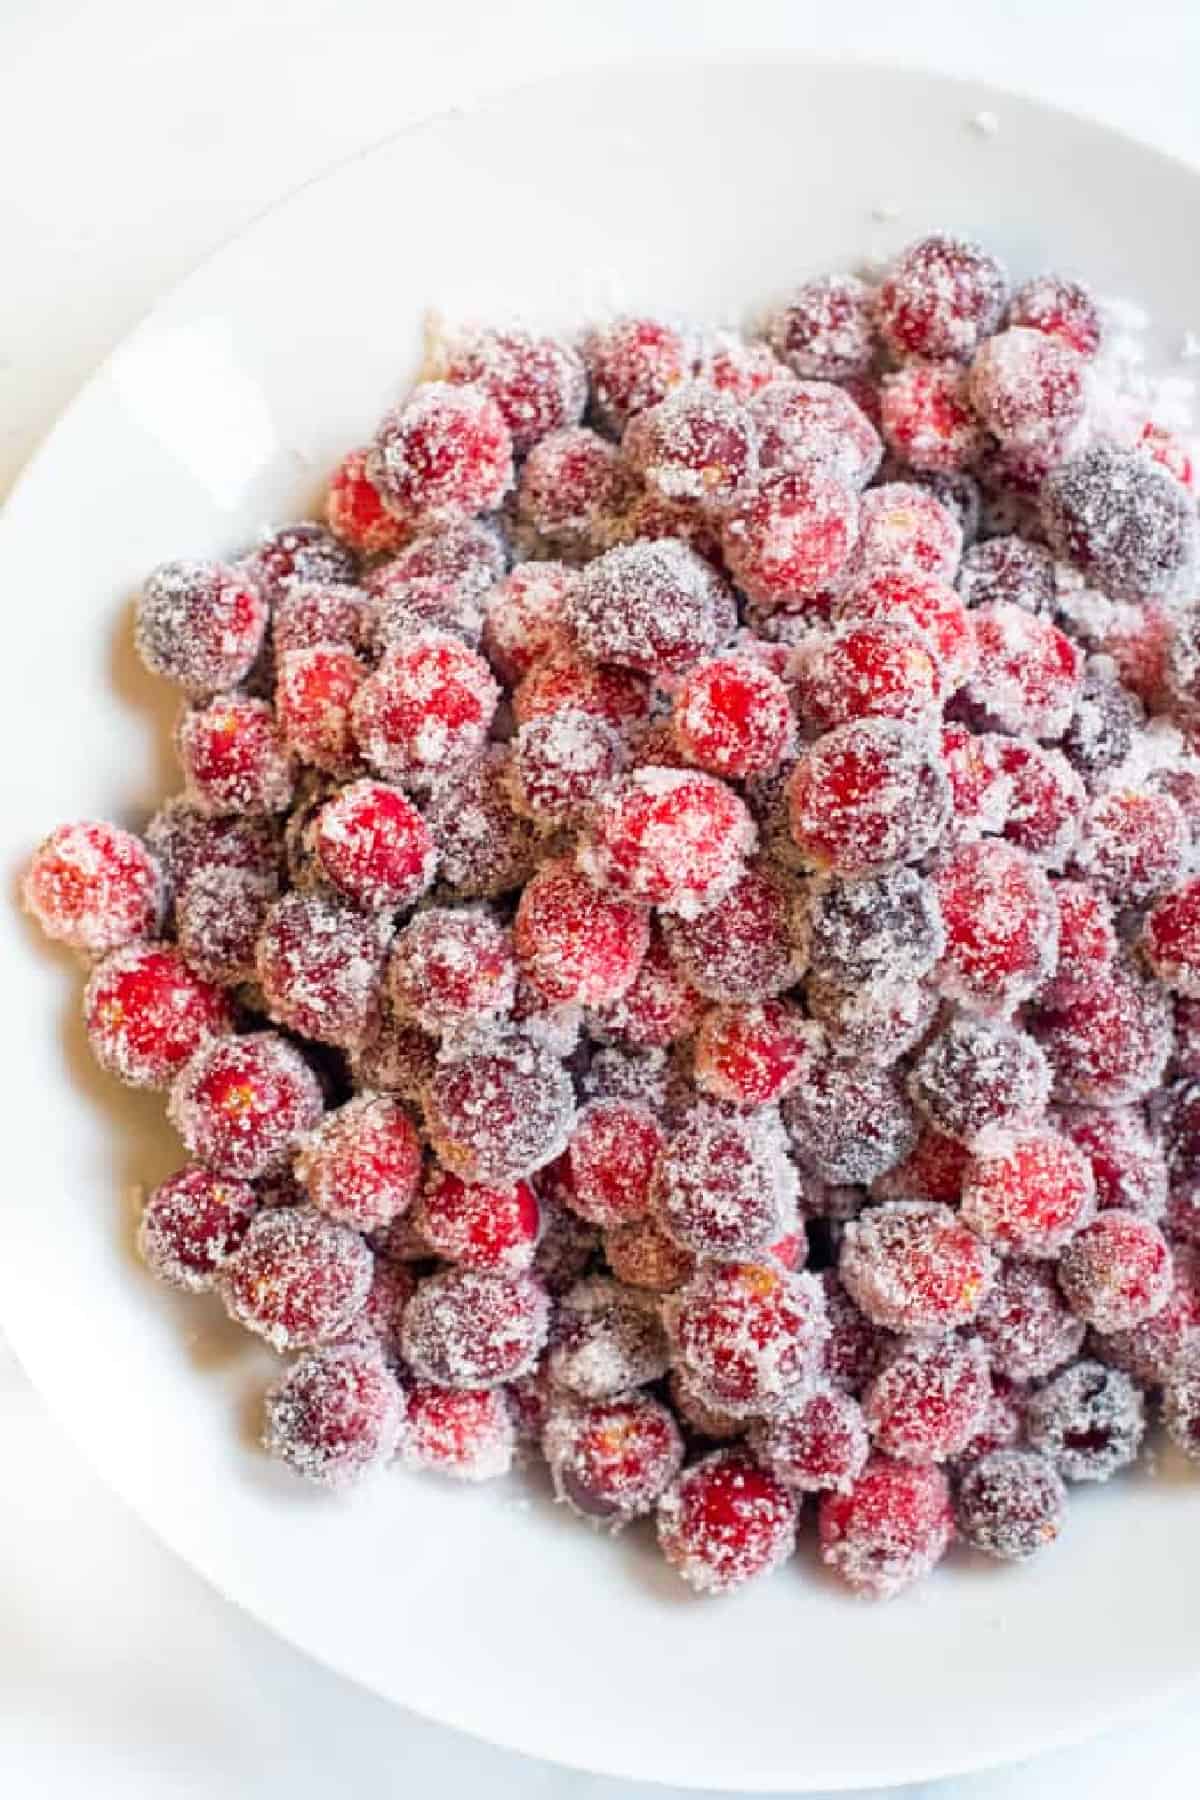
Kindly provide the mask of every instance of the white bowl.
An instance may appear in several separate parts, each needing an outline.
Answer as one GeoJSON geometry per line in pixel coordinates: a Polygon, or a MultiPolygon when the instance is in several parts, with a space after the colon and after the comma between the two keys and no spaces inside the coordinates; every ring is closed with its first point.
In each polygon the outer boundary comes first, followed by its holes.
{"type": "MultiPolygon", "coordinates": [[[[607,71],[549,81],[407,133],[301,191],[201,268],[134,333],[78,398],[23,480],[3,523],[5,833],[14,874],[39,834],[61,819],[99,813],[137,826],[172,779],[166,734],[173,696],[138,670],[129,647],[127,600],[157,559],[237,548],[259,527],[306,510],[330,461],[362,437],[418,366],[423,313],[526,316],[570,325],[620,302],[734,319],[803,274],[856,261],[937,225],[977,232],[1026,272],[1054,262],[1148,305],[1169,337],[1200,320],[1200,273],[1192,239],[1200,192],[1197,175],[1109,131],[1005,94],[914,73],[777,58],[607,71]],[[981,109],[997,115],[994,135],[972,124],[981,109]]],[[[78,1026],[79,974],[9,909],[4,912],[6,1191],[0,1214],[0,1280],[6,1325],[33,1378],[96,1466],[159,1535],[226,1594],[316,1657],[397,1702],[500,1743],[595,1770],[699,1786],[791,1790],[913,1780],[1014,1757],[1095,1729],[1200,1667],[1200,1550],[1195,1491],[1171,1468],[1075,1495],[1067,1538],[1038,1565],[1016,1572],[952,1561],[928,1586],[887,1607],[854,1603],[805,1557],[775,1579],[724,1603],[695,1601],[636,1531],[615,1544],[592,1535],[516,1483],[474,1492],[391,1473],[344,1505],[307,1493],[254,1450],[250,1422],[265,1359],[206,1304],[177,1301],[150,1285],[131,1260],[130,1184],[159,1178],[180,1159],[155,1100],[123,1094],[91,1068],[78,1026]]]]}

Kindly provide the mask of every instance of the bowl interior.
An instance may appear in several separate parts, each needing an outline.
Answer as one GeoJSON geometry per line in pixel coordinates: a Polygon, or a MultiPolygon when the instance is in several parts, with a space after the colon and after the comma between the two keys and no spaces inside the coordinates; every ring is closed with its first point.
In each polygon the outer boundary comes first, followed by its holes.
{"type": "MultiPolygon", "coordinates": [[[[311,505],[331,459],[361,438],[417,367],[427,308],[457,319],[514,316],[566,326],[626,304],[735,321],[807,272],[862,262],[935,225],[972,231],[1009,257],[1017,272],[1062,265],[1149,308],[1168,343],[1200,316],[1200,272],[1182,223],[1196,214],[1200,177],[1112,133],[1017,98],[917,73],[779,59],[613,70],[550,81],[408,133],[303,190],[205,265],[128,340],[69,410],[15,495],[2,528],[12,678],[3,717],[4,829],[12,881],[38,835],[59,819],[100,813],[137,826],[170,784],[171,695],[140,672],[129,649],[128,602],[144,569],[166,555],[222,552],[311,505]],[[972,125],[981,108],[997,113],[994,136],[972,125]]],[[[252,1416],[266,1361],[208,1305],[175,1301],[143,1280],[131,1258],[131,1185],[156,1180],[180,1159],[156,1101],[120,1094],[90,1067],[78,1025],[78,974],[8,908],[0,920],[10,1023],[3,1048],[10,1135],[7,1194],[0,1216],[0,1284],[6,1325],[35,1379],[102,1472],[164,1539],[230,1596],[314,1655],[398,1702],[505,1744],[592,1769],[699,1786],[798,1789],[909,1780],[1015,1756],[1092,1729],[1200,1665],[1200,1544],[1193,1493],[1170,1464],[1104,1492],[1078,1492],[1067,1539],[1037,1568],[1010,1573],[956,1561],[923,1590],[881,1609],[851,1603],[805,1556],[776,1580],[720,1604],[695,1602],[637,1531],[611,1545],[560,1516],[534,1482],[471,1492],[392,1474],[343,1505],[304,1493],[253,1450],[252,1416]]]]}

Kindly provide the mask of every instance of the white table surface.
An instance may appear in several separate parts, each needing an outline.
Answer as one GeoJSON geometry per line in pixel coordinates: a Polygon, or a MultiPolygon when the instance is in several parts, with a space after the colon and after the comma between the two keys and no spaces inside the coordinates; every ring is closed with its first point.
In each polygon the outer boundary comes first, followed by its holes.
{"type": "MultiPolygon", "coordinates": [[[[1200,164],[1200,7],[1190,0],[864,0],[849,8],[794,0],[608,0],[601,9],[566,0],[442,0],[423,8],[392,0],[0,0],[0,132],[4,196],[0,222],[0,494],[80,381],[153,299],[206,252],[296,184],[415,119],[516,79],[630,55],[794,46],[923,64],[994,80],[1088,111],[1200,164]]],[[[586,1778],[492,1750],[396,1711],[318,1668],[224,1603],[165,1552],[92,1475],[0,1344],[0,1793],[18,1800],[158,1800],[179,1795],[261,1800],[415,1793],[646,1800],[663,1791],[586,1778]]],[[[1200,1685],[1137,1725],[1085,1748],[990,1774],[907,1791],[939,1800],[1123,1800],[1131,1793],[1180,1796],[1200,1789],[1200,1685]]]]}

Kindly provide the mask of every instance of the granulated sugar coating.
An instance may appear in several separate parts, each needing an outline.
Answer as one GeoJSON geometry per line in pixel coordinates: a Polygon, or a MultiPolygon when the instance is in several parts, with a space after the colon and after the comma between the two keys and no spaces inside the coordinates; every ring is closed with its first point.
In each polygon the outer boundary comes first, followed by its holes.
{"type": "Polygon", "coordinates": [[[821,1557],[847,1588],[884,1598],[934,1569],[953,1537],[1002,1561],[1023,1561],[1068,1528],[1062,1481],[1101,1479],[1137,1460],[1151,1400],[1182,1452],[1200,1462],[1200,629],[1195,371],[1152,371],[1136,307],[1097,301],[1078,280],[1020,269],[1017,288],[988,249],[935,232],[869,275],[811,272],[768,305],[757,332],[636,312],[557,334],[537,323],[480,321],[441,329],[419,385],[328,469],[324,513],[150,572],[135,612],[136,648],[183,699],[174,741],[183,787],[138,833],[97,819],[60,826],[33,854],[22,898],[46,933],[86,959],[86,1035],[105,1074],[161,1090],[190,1160],[150,1193],[136,1235],[146,1269],[169,1286],[222,1299],[231,1318],[297,1360],[268,1391],[263,1442],[280,1463],[331,1489],[383,1467],[474,1482],[506,1476],[520,1446],[545,1458],[563,1510],[610,1532],[655,1513],[662,1552],[699,1592],[726,1592],[789,1556],[811,1492],[821,1557]]]}

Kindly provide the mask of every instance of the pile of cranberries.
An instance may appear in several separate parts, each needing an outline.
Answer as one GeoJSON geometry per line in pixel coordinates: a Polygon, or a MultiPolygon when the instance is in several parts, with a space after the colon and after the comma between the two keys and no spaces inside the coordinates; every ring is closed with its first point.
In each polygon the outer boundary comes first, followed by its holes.
{"type": "Polygon", "coordinates": [[[33,855],[24,895],[46,932],[86,957],[85,1025],[98,1061],[120,1081],[162,1091],[189,1161],[147,1198],[138,1241],[148,1269],[176,1289],[214,1292],[231,1317],[291,1359],[266,1398],[264,1446],[302,1476],[339,1488],[390,1463],[472,1481],[505,1474],[524,1444],[538,1446],[563,1504],[611,1532],[652,1514],[664,1556],[700,1592],[725,1592],[787,1560],[809,1511],[823,1561],[852,1589],[888,1597],[931,1570],[955,1537],[995,1558],[1029,1558],[1062,1531],[1070,1482],[1102,1480],[1136,1460],[1153,1409],[1184,1454],[1200,1459],[1200,608],[1193,466],[1186,443],[1106,391],[1103,317],[1086,288],[1051,274],[1014,289],[998,259],[971,242],[935,235],[908,246],[874,284],[840,274],[805,282],[749,337],[626,315],[569,342],[514,329],[473,331],[443,346],[438,367],[332,472],[324,518],[277,529],[232,561],[175,561],[148,575],[136,613],[140,656],[184,696],[176,736],[183,785],[139,835],[99,821],[60,825],[33,855]]]}

